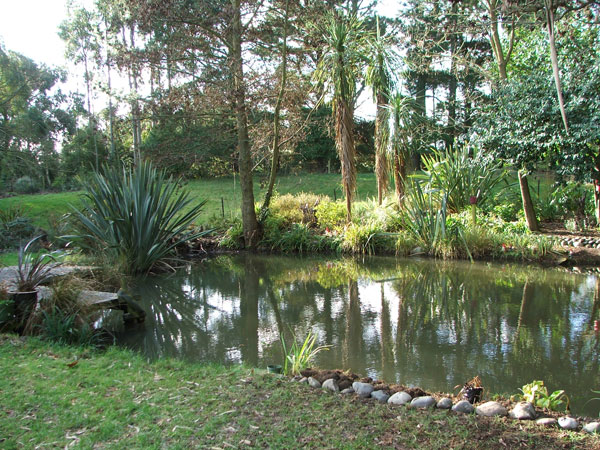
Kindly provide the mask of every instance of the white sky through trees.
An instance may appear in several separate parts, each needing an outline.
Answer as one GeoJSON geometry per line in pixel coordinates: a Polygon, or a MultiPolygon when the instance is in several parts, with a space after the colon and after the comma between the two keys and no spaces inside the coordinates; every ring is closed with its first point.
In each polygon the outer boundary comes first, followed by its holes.
{"type": "MultiPolygon", "coordinates": [[[[65,45],[58,35],[58,28],[62,21],[67,18],[67,8],[68,0],[0,0],[1,9],[0,20],[0,41],[6,50],[14,51],[23,55],[38,63],[43,63],[50,67],[62,67],[67,69],[69,80],[62,90],[67,92],[74,91],[84,92],[82,68],[68,64],[64,57],[65,45]]],[[[378,13],[390,17],[395,17],[400,6],[400,0],[379,0],[378,13]]],[[[93,0],[78,0],[75,4],[82,4],[89,8],[93,5],[93,0]]],[[[359,115],[371,116],[370,112],[359,111],[359,115]]],[[[359,109],[364,109],[366,105],[362,104],[359,109]]]]}

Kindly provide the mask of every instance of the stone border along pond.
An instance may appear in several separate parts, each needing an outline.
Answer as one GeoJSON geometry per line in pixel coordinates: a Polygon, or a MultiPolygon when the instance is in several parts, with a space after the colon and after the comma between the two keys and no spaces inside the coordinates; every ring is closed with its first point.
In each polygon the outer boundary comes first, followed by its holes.
{"type": "MultiPolygon", "coordinates": [[[[357,395],[362,398],[371,398],[381,403],[418,409],[425,409],[434,408],[453,411],[458,414],[473,414],[490,417],[509,417],[516,420],[534,420],[541,426],[551,427],[556,426],[565,430],[577,431],[581,430],[590,434],[600,434],[600,421],[591,421],[581,426],[580,422],[586,419],[577,419],[566,415],[557,419],[539,411],[530,402],[520,402],[513,404],[510,410],[500,402],[494,401],[488,401],[475,406],[465,399],[454,402],[450,395],[443,395],[437,399],[418,388],[412,388],[388,394],[390,388],[382,388],[381,384],[362,381],[355,381],[348,387],[341,389],[335,377],[343,372],[339,371],[329,371],[318,373],[314,370],[309,369],[301,372],[307,376],[296,376],[289,379],[293,381],[306,384],[315,389],[323,389],[343,395],[357,395]],[[316,377],[310,376],[311,373],[319,378],[328,377],[321,382],[316,377]]],[[[348,384],[348,380],[343,380],[342,385],[348,384]]]]}

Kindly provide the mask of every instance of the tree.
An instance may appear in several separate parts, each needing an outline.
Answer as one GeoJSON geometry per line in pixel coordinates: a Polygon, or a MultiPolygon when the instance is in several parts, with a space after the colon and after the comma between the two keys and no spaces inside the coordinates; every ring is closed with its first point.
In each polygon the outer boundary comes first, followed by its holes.
{"type": "Polygon", "coordinates": [[[377,181],[378,199],[378,204],[381,205],[383,198],[387,194],[389,174],[388,152],[390,132],[389,125],[389,105],[391,94],[394,88],[393,74],[397,67],[395,54],[391,51],[389,38],[385,37],[379,23],[379,17],[376,21],[376,35],[372,42],[372,48],[366,75],[366,81],[372,91],[376,106],[375,133],[375,172],[377,181]]]}
{"type": "Polygon", "coordinates": [[[333,12],[326,17],[323,32],[323,54],[315,72],[315,80],[319,83],[323,83],[332,95],[336,147],[341,164],[342,182],[346,200],[346,219],[349,224],[351,220],[351,208],[356,182],[355,149],[354,136],[354,98],[356,86],[356,80],[361,71],[361,64],[365,59],[365,54],[367,42],[367,34],[362,23],[354,16],[333,12]]]}

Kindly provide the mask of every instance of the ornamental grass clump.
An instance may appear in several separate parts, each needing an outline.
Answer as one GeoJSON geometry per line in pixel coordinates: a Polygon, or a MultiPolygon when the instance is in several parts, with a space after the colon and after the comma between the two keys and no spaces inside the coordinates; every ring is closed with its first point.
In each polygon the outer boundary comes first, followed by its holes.
{"type": "Polygon", "coordinates": [[[103,173],[95,173],[91,176],[86,192],[83,196],[83,209],[74,211],[77,232],[72,238],[74,242],[84,249],[110,254],[125,273],[132,274],[141,274],[169,269],[178,261],[175,252],[177,246],[189,240],[202,236],[207,233],[191,231],[190,227],[199,215],[205,202],[192,205],[187,192],[179,190],[176,182],[166,176],[164,171],[155,169],[149,162],[143,162],[133,169],[104,167],[103,173]]]}
{"type": "Polygon", "coordinates": [[[298,342],[294,334],[292,346],[288,349],[283,336],[280,337],[282,345],[284,356],[283,374],[288,375],[299,375],[301,371],[309,367],[309,366],[318,353],[324,350],[329,350],[330,345],[321,345],[315,347],[316,337],[312,332],[309,332],[303,343],[298,342]]]}

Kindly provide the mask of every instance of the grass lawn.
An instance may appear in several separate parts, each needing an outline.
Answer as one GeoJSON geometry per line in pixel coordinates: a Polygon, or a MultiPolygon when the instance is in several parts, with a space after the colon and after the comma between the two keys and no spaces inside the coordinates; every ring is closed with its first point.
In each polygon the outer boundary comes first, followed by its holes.
{"type": "Polygon", "coordinates": [[[416,411],[313,389],[260,371],[238,366],[228,367],[192,364],[171,360],[149,363],[132,353],[114,348],[102,353],[88,350],[55,346],[32,339],[23,339],[10,335],[0,335],[0,447],[4,449],[56,447],[95,448],[363,448],[514,448],[519,447],[552,449],[565,448],[598,448],[598,438],[574,432],[545,429],[530,423],[458,415],[447,411],[416,411]]]}
{"type": "MultiPolygon", "coordinates": [[[[226,218],[239,216],[241,197],[238,177],[227,177],[223,178],[189,181],[185,185],[194,200],[207,200],[204,211],[200,219],[200,224],[210,224],[212,218],[222,216],[224,212],[226,218]],[[223,198],[223,209],[221,200],[223,198]]],[[[53,220],[70,211],[69,204],[77,207],[80,203],[81,192],[66,192],[12,196],[0,199],[0,209],[8,208],[12,206],[21,206],[25,211],[26,216],[30,217],[36,225],[42,228],[47,228],[53,220]]],[[[340,182],[342,177],[338,174],[304,174],[295,176],[290,175],[280,177],[276,189],[281,194],[305,192],[327,195],[334,199],[334,191],[338,199],[343,196],[340,182]]],[[[357,199],[363,200],[376,195],[376,186],[374,174],[369,173],[357,175],[357,199]]],[[[254,181],[256,202],[262,201],[265,189],[260,186],[260,179],[256,176],[254,181]]]]}

